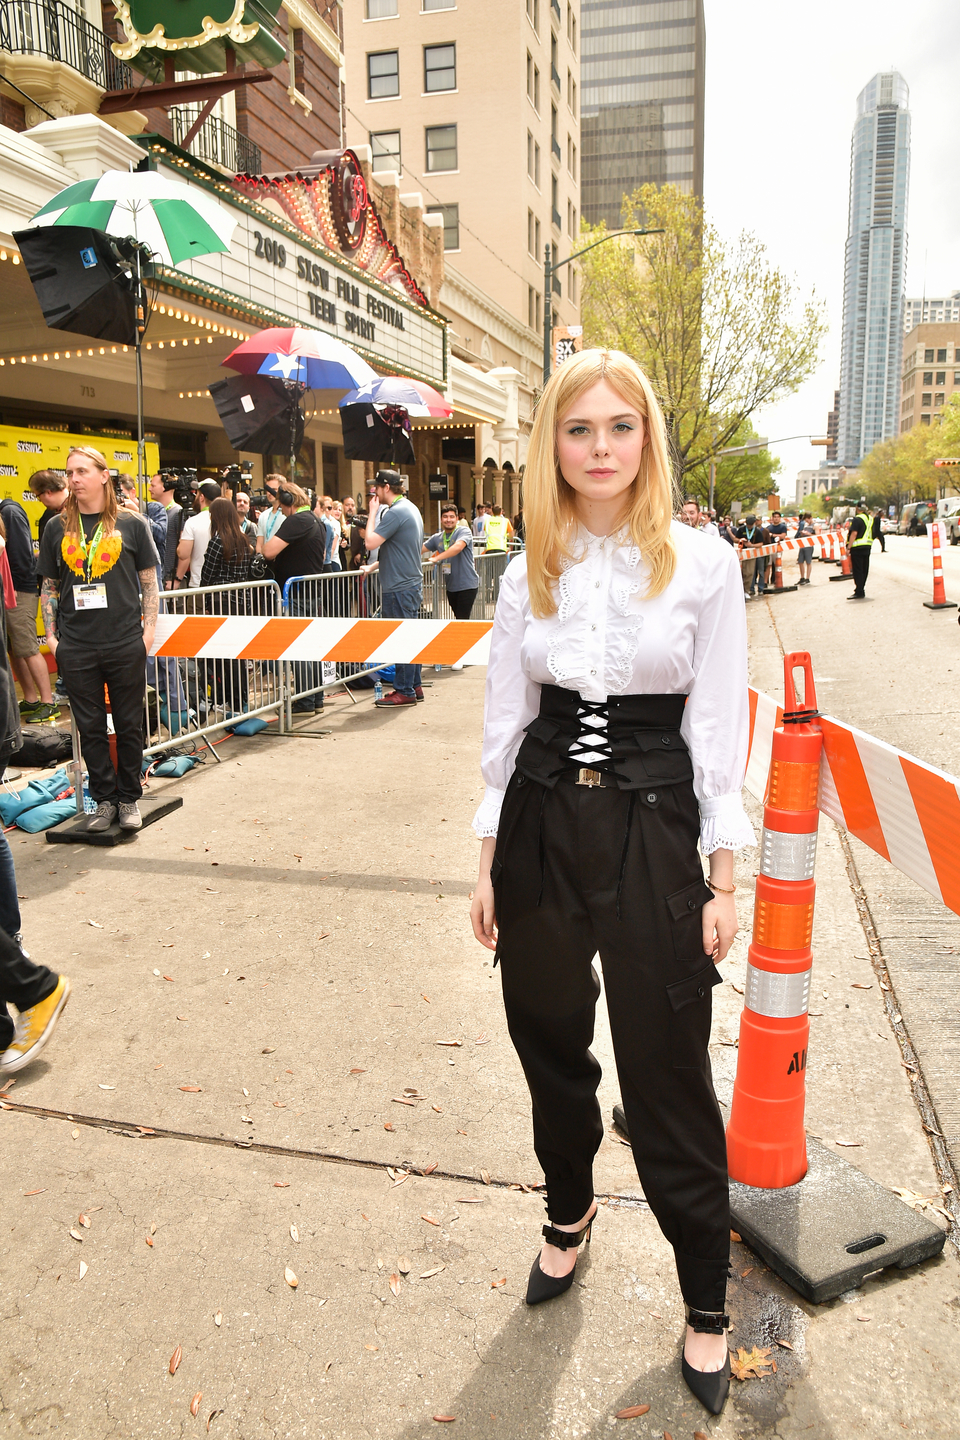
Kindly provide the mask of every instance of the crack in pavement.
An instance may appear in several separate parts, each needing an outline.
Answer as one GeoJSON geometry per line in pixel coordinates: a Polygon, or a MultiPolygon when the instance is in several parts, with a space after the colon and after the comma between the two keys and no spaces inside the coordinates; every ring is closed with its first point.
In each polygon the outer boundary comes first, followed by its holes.
{"type": "MultiPolygon", "coordinates": [[[[302,1159],[384,1172],[391,1162],[347,1156],[339,1153],[276,1145],[263,1142],[171,1130],[103,1117],[90,1116],[20,1103],[4,1095],[0,1099],[0,1108],[42,1119],[52,1119],[75,1125],[83,1125],[137,1140],[167,1139],[295,1159],[302,1159]]],[[[410,1174],[422,1178],[451,1180],[477,1187],[539,1193],[543,1187],[492,1177],[488,1180],[466,1173],[404,1165],[410,1174]]],[[[598,1192],[596,1198],[612,1208],[634,1209],[649,1212],[649,1203],[637,1196],[598,1192]]]]}

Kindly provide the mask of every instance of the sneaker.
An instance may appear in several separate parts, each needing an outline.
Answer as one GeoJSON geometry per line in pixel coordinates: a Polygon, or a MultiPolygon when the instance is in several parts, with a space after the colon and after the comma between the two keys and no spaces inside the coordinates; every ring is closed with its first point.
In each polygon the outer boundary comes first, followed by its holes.
{"type": "Polygon", "coordinates": [[[0,1074],[9,1075],[21,1069],[36,1058],[49,1038],[71,992],[71,986],[68,978],[60,975],[56,988],[48,997],[19,1014],[16,1023],[15,1036],[11,1045],[0,1056],[0,1074]]]}
{"type": "Polygon", "coordinates": [[[99,802],[95,812],[89,816],[84,827],[88,832],[97,833],[105,832],[117,818],[117,806],[110,802],[99,802]]]}
{"type": "Polygon", "coordinates": [[[291,706],[291,712],[294,714],[314,714],[316,707],[315,702],[311,697],[309,699],[294,701],[291,706]]]}
{"type": "Polygon", "coordinates": [[[142,819],[137,802],[119,802],[119,825],[121,829],[134,831],[142,828],[142,819]]]}
{"type": "Polygon", "coordinates": [[[451,665],[451,670],[455,672],[464,670],[464,661],[459,661],[455,662],[451,665]]]}
{"type": "Polygon", "coordinates": [[[19,713],[25,718],[31,719],[35,718],[35,712],[41,708],[41,703],[39,699],[34,702],[28,702],[24,700],[19,703],[19,713]]]}
{"type": "Polygon", "coordinates": [[[418,702],[415,697],[408,697],[396,690],[394,690],[382,698],[374,701],[375,707],[382,708],[394,708],[399,706],[414,705],[418,702]]]}
{"type": "Polygon", "coordinates": [[[60,717],[60,708],[55,704],[47,704],[41,703],[31,712],[30,717],[33,721],[42,722],[52,721],[60,717]]]}

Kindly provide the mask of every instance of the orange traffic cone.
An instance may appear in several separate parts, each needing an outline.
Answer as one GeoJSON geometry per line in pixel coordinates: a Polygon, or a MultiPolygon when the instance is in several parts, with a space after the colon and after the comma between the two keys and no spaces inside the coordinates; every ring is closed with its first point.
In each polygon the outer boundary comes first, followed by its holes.
{"type": "Polygon", "coordinates": [[[941,526],[939,521],[927,524],[927,529],[931,539],[933,562],[933,602],[923,602],[925,608],[936,610],[950,608],[957,608],[956,603],[947,601],[945,595],[942,565],[941,534],[941,526]]]}
{"type": "Polygon", "coordinates": [[[784,593],[794,591],[798,588],[797,584],[786,586],[783,579],[782,551],[779,545],[774,554],[774,584],[772,588],[768,588],[767,594],[784,593]]]}
{"type": "Polygon", "coordinates": [[[841,553],[841,569],[840,573],[829,577],[830,581],[839,581],[853,579],[851,559],[848,549],[844,546],[841,553]]]}
{"type": "Polygon", "coordinates": [[[815,721],[818,716],[810,655],[802,652],[785,655],[785,714],[773,737],[771,767],[765,804],[760,873],[757,879],[753,939],[749,950],[744,1010],[741,1019],[738,1064],[727,1134],[729,1178],[754,1187],[778,1189],[798,1182],[807,1169],[804,1122],[805,1074],[809,1033],[808,1008],[812,961],[811,942],[815,891],[814,870],[819,812],[817,806],[822,734],[815,721]],[[792,671],[804,668],[804,709],[798,709],[792,671]]]}

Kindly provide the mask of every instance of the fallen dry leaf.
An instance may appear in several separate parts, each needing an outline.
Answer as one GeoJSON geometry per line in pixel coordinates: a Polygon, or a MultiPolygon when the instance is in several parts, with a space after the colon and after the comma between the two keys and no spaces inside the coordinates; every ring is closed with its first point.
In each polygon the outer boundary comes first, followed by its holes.
{"type": "Polygon", "coordinates": [[[89,1215],[82,1213],[78,1216],[78,1223],[84,1228],[90,1228],[91,1222],[89,1215]]]}
{"type": "Polygon", "coordinates": [[[80,1135],[80,1129],[75,1129],[71,1132],[72,1138],[77,1139],[80,1135]]]}
{"type": "Polygon", "coordinates": [[[746,1268],[740,1272],[740,1279],[745,1278],[751,1273],[752,1273],[755,1267],[751,1266],[746,1268]]]}
{"type": "Polygon", "coordinates": [[[445,1269],[445,1265],[440,1265],[420,1274],[419,1278],[422,1280],[431,1278],[445,1269]]]}
{"type": "Polygon", "coordinates": [[[352,1075],[356,1075],[366,1073],[366,1069],[358,1067],[354,1067],[348,1072],[352,1075]]]}
{"type": "Polygon", "coordinates": [[[155,1235],[157,1227],[155,1223],[151,1223],[150,1230],[150,1235],[155,1235]]]}
{"type": "Polygon", "coordinates": [[[370,1343],[364,1345],[364,1348],[369,1351],[376,1352],[380,1349],[377,1345],[370,1343]]]}
{"type": "Polygon", "coordinates": [[[439,1105],[435,1104],[432,1106],[432,1110],[437,1113],[442,1113],[442,1109],[439,1105]]]}
{"type": "Polygon", "coordinates": [[[460,1197],[455,1200],[455,1204],[463,1204],[484,1203],[483,1197],[460,1197]]]}
{"type": "Polygon", "coordinates": [[[174,1376],[181,1363],[182,1359],[182,1347],[178,1345],[172,1355],[169,1362],[169,1373],[174,1376]]]}
{"type": "Polygon", "coordinates": [[[265,1055],[275,1053],[276,1047],[266,1047],[261,1050],[261,1053],[265,1055]]]}
{"type": "Polygon", "coordinates": [[[741,1243],[742,1239],[741,1235],[735,1231],[731,1229],[730,1232],[730,1240],[735,1243],[741,1243]]]}
{"type": "Polygon", "coordinates": [[[442,1040],[434,1043],[440,1046],[453,1047],[462,1047],[463,1042],[457,1038],[452,1040],[442,1040]]]}
{"type": "Polygon", "coordinates": [[[442,1423],[451,1423],[455,1422],[456,1417],[451,1415],[439,1415],[439,1414],[432,1417],[435,1422],[442,1423]]]}
{"type": "Polygon", "coordinates": [[[731,981],[732,987],[736,993],[740,994],[744,994],[744,987],[740,985],[735,982],[731,981]]]}
{"type": "Polygon", "coordinates": [[[192,1399],[190,1406],[190,1412],[193,1417],[198,1416],[199,1407],[202,1397],[202,1392],[197,1392],[192,1399]]]}
{"type": "Polygon", "coordinates": [[[88,1268],[87,1264],[81,1260],[79,1263],[79,1268],[78,1279],[82,1280],[87,1272],[88,1268]]]}
{"type": "Polygon", "coordinates": [[[863,1147],[864,1142],[851,1140],[837,1139],[834,1143],[839,1146],[849,1148],[854,1148],[863,1147]]]}
{"type": "Polygon", "coordinates": [[[218,1310],[213,1317],[215,1326],[220,1327],[222,1322],[222,1311],[218,1310]]]}
{"type": "Polygon", "coordinates": [[[154,1246],[154,1242],[153,1238],[149,1234],[145,1238],[145,1243],[148,1247],[153,1248],[154,1246]]]}
{"type": "Polygon", "coordinates": [[[274,1182],[274,1188],[289,1188],[291,1182],[281,1182],[277,1181],[279,1182],[274,1182]]]}
{"type": "Polygon", "coordinates": [[[402,1097],[392,1097],[393,1103],[399,1103],[410,1106],[415,1108],[414,1100],[402,1097]]]}
{"type": "Polygon", "coordinates": [[[300,1239],[298,1229],[295,1224],[291,1224],[290,1229],[290,1234],[291,1238],[295,1243],[299,1243],[300,1239]]]}
{"type": "Polygon", "coordinates": [[[648,1313],[651,1317],[659,1320],[662,1319],[662,1313],[658,1312],[649,1311],[648,1313]]]}
{"type": "Polygon", "coordinates": [[[742,1347],[737,1350],[735,1354],[731,1352],[731,1371],[733,1376],[740,1381],[745,1381],[751,1378],[765,1379],[771,1363],[768,1359],[772,1347],[759,1348],[755,1346],[749,1352],[742,1347]]]}
{"type": "Polygon", "coordinates": [[[423,1177],[427,1176],[433,1173],[437,1168],[438,1162],[434,1161],[420,1172],[423,1177]]]}
{"type": "Polygon", "coordinates": [[[102,1084],[98,1084],[98,1088],[105,1090],[116,1090],[116,1085],[102,1084]]]}
{"type": "Polygon", "coordinates": [[[794,1348],[791,1343],[783,1339],[777,1339],[775,1343],[779,1346],[792,1352],[794,1348]]]}
{"type": "Polygon", "coordinates": [[[383,1128],[387,1131],[393,1131],[395,1126],[390,1122],[385,1122],[383,1128]]]}
{"type": "Polygon", "coordinates": [[[138,1125],[136,1128],[141,1135],[152,1135],[156,1133],[154,1129],[138,1125]]]}
{"type": "Polygon", "coordinates": [[[489,1173],[486,1169],[481,1169],[480,1176],[485,1185],[489,1185],[491,1182],[491,1178],[489,1173]]]}
{"type": "Polygon", "coordinates": [[[872,988],[872,984],[866,984],[858,982],[853,982],[850,988],[856,988],[864,990],[868,990],[872,988]]]}
{"type": "Polygon", "coordinates": [[[491,1282],[491,1288],[500,1288],[506,1284],[506,1276],[497,1281],[491,1282]]]}
{"type": "Polygon", "coordinates": [[[409,1260],[404,1256],[400,1256],[398,1260],[398,1269],[401,1274],[404,1275],[408,1274],[411,1268],[409,1260]]]}
{"type": "Polygon", "coordinates": [[[389,1277],[389,1286],[394,1296],[398,1297],[401,1294],[402,1282],[399,1274],[395,1273],[389,1277]]]}
{"type": "Polygon", "coordinates": [[[219,1408],[210,1412],[206,1424],[206,1430],[208,1434],[214,1420],[224,1413],[223,1408],[219,1408]]]}
{"type": "Polygon", "coordinates": [[[872,1316],[862,1315],[857,1315],[856,1318],[858,1322],[864,1323],[868,1323],[872,1320],[872,1316]]]}
{"type": "Polygon", "coordinates": [[[286,1282],[290,1287],[295,1289],[298,1285],[299,1281],[296,1275],[290,1267],[285,1267],[284,1276],[286,1282]]]}
{"type": "Polygon", "coordinates": [[[36,1195],[41,1193],[45,1193],[46,1187],[41,1187],[41,1188],[32,1190],[27,1192],[23,1192],[24,1197],[36,1195]]]}
{"type": "Polygon", "coordinates": [[[76,1240],[82,1242],[84,1237],[75,1230],[70,1228],[69,1235],[76,1240]]]}
{"type": "Polygon", "coordinates": [[[95,928],[104,928],[104,926],[98,922],[92,920],[88,920],[87,924],[95,928]]]}
{"type": "Polygon", "coordinates": [[[201,1093],[201,1087],[189,1085],[182,1085],[178,1088],[183,1092],[192,1093],[201,1093]]]}
{"type": "Polygon", "coordinates": [[[616,1419],[627,1419],[636,1418],[645,1414],[650,1410],[650,1405],[634,1405],[636,1406],[627,1407],[616,1413],[616,1419]]]}
{"type": "Polygon", "coordinates": [[[439,1219],[431,1214],[424,1213],[421,1217],[425,1222],[435,1226],[440,1226],[441,1223],[439,1219]]]}
{"type": "Polygon", "coordinates": [[[693,1440],[710,1440],[706,1433],[698,1430],[694,1432],[693,1440]]]}

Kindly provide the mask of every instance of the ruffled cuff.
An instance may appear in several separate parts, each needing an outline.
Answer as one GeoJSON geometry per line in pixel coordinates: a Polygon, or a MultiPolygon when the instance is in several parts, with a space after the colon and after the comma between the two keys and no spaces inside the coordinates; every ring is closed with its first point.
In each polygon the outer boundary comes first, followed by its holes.
{"type": "Polygon", "coordinates": [[[481,839],[497,835],[498,831],[500,813],[505,792],[488,785],[483,799],[473,819],[472,826],[477,836],[481,839]]]}
{"type": "Polygon", "coordinates": [[[735,851],[756,845],[756,837],[752,826],[744,810],[740,792],[699,800],[701,819],[701,852],[706,857],[721,848],[735,851]]]}

